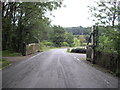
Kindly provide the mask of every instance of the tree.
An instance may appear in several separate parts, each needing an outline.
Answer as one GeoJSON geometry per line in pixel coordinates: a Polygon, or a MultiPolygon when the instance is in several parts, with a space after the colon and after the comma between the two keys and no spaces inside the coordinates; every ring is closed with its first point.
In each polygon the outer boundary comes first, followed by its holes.
{"type": "Polygon", "coordinates": [[[74,38],[74,45],[75,47],[79,47],[80,46],[80,42],[78,38],[74,38]]]}
{"type": "Polygon", "coordinates": [[[63,28],[60,26],[53,26],[53,33],[51,37],[52,40],[56,47],[60,47],[62,42],[64,42],[64,35],[65,31],[64,28],[63,28]]]}
{"type": "Polygon", "coordinates": [[[83,46],[83,44],[85,41],[85,39],[83,35],[79,35],[78,40],[79,38],[81,46],[83,46]]]}
{"type": "Polygon", "coordinates": [[[96,17],[92,20],[95,21],[97,23],[101,24],[105,24],[108,25],[106,24],[110,25],[115,26],[115,24],[117,20],[117,6],[118,4],[116,0],[110,1],[112,0],[106,0],[102,1],[102,0],[98,2],[96,2],[96,6],[88,6],[89,8],[89,10],[91,14],[91,16],[96,17]]]}
{"type": "Polygon", "coordinates": [[[64,35],[65,39],[63,40],[68,43],[69,46],[73,46],[74,40],[74,36],[70,33],[66,32],[64,35]]]}
{"type": "Polygon", "coordinates": [[[48,30],[50,27],[50,23],[49,18],[46,17],[45,14],[47,11],[51,11],[55,9],[57,9],[57,7],[60,7],[62,3],[60,2],[45,2],[47,3],[41,2],[2,2],[2,39],[3,37],[2,42],[3,50],[9,49],[18,52],[22,52],[23,48],[22,47],[24,46],[22,46],[24,42],[27,44],[31,43],[32,42],[36,42],[45,39],[47,36],[49,31],[48,30]]]}
{"type": "Polygon", "coordinates": [[[80,26],[78,27],[71,27],[65,28],[65,31],[73,34],[74,35],[88,35],[89,33],[89,29],[88,28],[90,27],[85,28],[85,27],[80,26]]]}
{"type": "Polygon", "coordinates": [[[96,19],[94,19],[99,26],[98,29],[99,27],[99,35],[98,42],[99,42],[98,46],[99,50],[102,50],[106,52],[107,51],[114,52],[112,51],[117,51],[118,53],[119,49],[118,51],[119,42],[117,41],[120,41],[120,40],[117,40],[120,38],[120,32],[118,28],[119,28],[119,25],[117,25],[118,14],[120,13],[119,10],[118,6],[119,6],[117,1],[105,0],[104,2],[102,1],[96,2],[97,7],[96,5],[96,7],[90,6],[89,7],[91,13],[92,11],[91,15],[96,19]]]}

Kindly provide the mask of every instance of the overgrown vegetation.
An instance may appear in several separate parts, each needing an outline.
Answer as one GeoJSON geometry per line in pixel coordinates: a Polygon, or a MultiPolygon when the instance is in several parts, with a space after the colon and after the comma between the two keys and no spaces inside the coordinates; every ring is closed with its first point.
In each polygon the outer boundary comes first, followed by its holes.
{"type": "MultiPolygon", "coordinates": [[[[112,70],[115,74],[116,72],[116,75],[120,76],[120,70],[118,70],[118,69],[120,65],[119,61],[120,55],[120,27],[119,23],[120,19],[119,16],[120,18],[120,2],[118,1],[105,0],[103,1],[96,1],[95,5],[93,6],[89,6],[90,12],[90,13],[93,17],[93,21],[98,25],[99,34],[98,32],[98,45],[96,49],[96,50],[100,52],[102,56],[100,57],[101,59],[102,60],[98,60],[102,62],[97,63],[103,65],[105,67],[109,66],[110,70],[112,70]],[[108,58],[108,62],[105,58],[102,57],[104,57],[103,53],[109,54],[107,55],[112,55],[110,56],[109,57],[105,56],[108,58]],[[114,61],[112,56],[114,53],[117,57],[117,59],[116,57],[114,61]],[[113,68],[114,70],[110,69],[113,68]],[[110,57],[112,58],[109,58],[110,57]]],[[[99,57],[99,53],[98,56],[99,57]]]]}
{"type": "Polygon", "coordinates": [[[20,56],[22,54],[17,52],[12,51],[4,50],[6,51],[2,51],[2,55],[3,57],[8,56],[20,56]]]}
{"type": "Polygon", "coordinates": [[[99,34],[97,35],[99,36],[98,39],[98,45],[97,50],[99,51],[103,50],[101,51],[108,52],[116,52],[120,54],[120,47],[119,49],[120,45],[120,25],[119,27],[117,20],[118,22],[118,17],[120,14],[119,7],[118,3],[120,3],[116,1],[104,0],[106,1],[101,1],[94,3],[97,5],[93,6],[89,6],[90,12],[93,17],[93,21],[95,21],[96,25],[98,25],[99,34]]]}
{"type": "Polygon", "coordinates": [[[89,35],[90,34],[89,29],[90,31],[89,27],[85,28],[85,27],[80,26],[78,27],[71,27],[65,28],[65,31],[73,34],[74,35],[89,35]]]}
{"type": "Polygon", "coordinates": [[[45,14],[47,11],[51,11],[58,8],[59,7],[61,7],[62,2],[28,2],[1,2],[2,4],[2,47],[3,51],[6,50],[22,53],[23,55],[24,45],[24,44],[35,43],[42,42],[40,41],[48,39],[51,32],[52,32],[50,24],[50,20],[49,18],[45,16],[45,14]]]}
{"type": "Polygon", "coordinates": [[[105,27],[101,26],[101,28],[99,25],[99,33],[98,42],[98,46],[96,50],[99,51],[107,52],[110,53],[114,52],[118,53],[118,50],[119,46],[118,48],[119,44],[118,46],[119,42],[117,40],[120,36],[116,34],[118,33],[118,32],[117,28],[114,28],[110,26],[105,27]]]}
{"type": "Polygon", "coordinates": [[[84,44],[86,41],[87,40],[85,35],[89,33],[87,28],[80,27],[65,29],[67,28],[63,28],[60,26],[55,26],[57,25],[52,26],[51,24],[51,20],[45,15],[49,11],[51,11],[61,7],[62,3],[63,2],[2,2],[2,44],[3,56],[12,56],[21,55],[19,54],[25,55],[25,45],[27,45],[31,43],[39,43],[40,45],[40,51],[44,50],[48,48],[61,47],[78,47],[84,45],[84,44]],[[80,30],[77,29],[81,28],[80,29],[80,30]],[[80,33],[77,32],[81,31],[80,32],[80,33]],[[83,32],[85,33],[82,33],[83,32]],[[75,35],[77,36],[74,36],[75,35]]]}
{"type": "Polygon", "coordinates": [[[10,63],[7,59],[3,58],[1,59],[0,60],[0,69],[1,69],[9,65],[10,65],[10,63]]]}

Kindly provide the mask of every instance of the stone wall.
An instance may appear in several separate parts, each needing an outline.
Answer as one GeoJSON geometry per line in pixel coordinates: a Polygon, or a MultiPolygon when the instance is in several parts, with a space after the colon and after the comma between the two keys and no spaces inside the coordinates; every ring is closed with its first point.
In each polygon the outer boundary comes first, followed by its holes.
{"type": "Polygon", "coordinates": [[[88,45],[86,51],[86,60],[91,61],[93,60],[93,49],[91,45],[88,45]]]}
{"type": "Polygon", "coordinates": [[[119,62],[118,58],[118,54],[116,53],[112,53],[98,52],[97,50],[96,55],[95,61],[96,63],[97,64],[110,70],[114,72],[116,72],[118,69],[118,60],[119,62]]]}
{"type": "Polygon", "coordinates": [[[38,52],[40,47],[39,44],[33,43],[32,44],[26,45],[26,55],[28,55],[33,53],[38,52]]]}
{"type": "Polygon", "coordinates": [[[87,47],[86,56],[87,54],[86,59],[87,60],[92,62],[94,58],[95,62],[95,64],[96,64],[105,68],[113,72],[120,77],[120,70],[117,68],[120,68],[120,55],[114,52],[115,53],[107,53],[103,52],[95,51],[95,57],[93,58],[92,52],[93,54],[92,49],[92,47],[87,47]]]}

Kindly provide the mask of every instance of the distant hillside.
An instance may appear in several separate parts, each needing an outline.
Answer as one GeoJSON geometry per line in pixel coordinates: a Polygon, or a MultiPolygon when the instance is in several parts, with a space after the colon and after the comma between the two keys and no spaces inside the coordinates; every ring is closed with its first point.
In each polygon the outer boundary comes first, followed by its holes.
{"type": "Polygon", "coordinates": [[[65,31],[68,32],[72,33],[74,35],[89,35],[89,28],[85,28],[81,26],[77,27],[73,27],[65,28],[65,31]]]}

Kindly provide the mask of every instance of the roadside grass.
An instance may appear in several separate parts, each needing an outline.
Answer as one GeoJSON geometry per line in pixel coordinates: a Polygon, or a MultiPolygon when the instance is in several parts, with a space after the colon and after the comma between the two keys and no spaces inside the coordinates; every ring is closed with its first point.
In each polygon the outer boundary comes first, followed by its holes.
{"type": "Polygon", "coordinates": [[[40,48],[40,51],[45,52],[43,51],[48,51],[54,49],[58,49],[55,47],[43,46],[45,47],[40,48]]]}
{"type": "Polygon", "coordinates": [[[7,59],[3,58],[1,58],[0,61],[0,69],[4,69],[3,68],[10,65],[10,63],[7,59]]]}
{"type": "Polygon", "coordinates": [[[0,56],[2,56],[2,51],[0,51],[0,56]]]}
{"type": "Polygon", "coordinates": [[[67,48],[67,51],[65,51],[70,53],[71,52],[71,48],[67,48]]]}
{"type": "Polygon", "coordinates": [[[22,54],[19,53],[7,50],[3,51],[2,50],[2,55],[3,57],[10,56],[20,56],[22,54]]]}
{"type": "Polygon", "coordinates": [[[55,47],[45,46],[43,47],[39,50],[43,52],[44,51],[49,51],[55,49],[59,49],[66,48],[70,48],[68,47],[55,47]]]}

